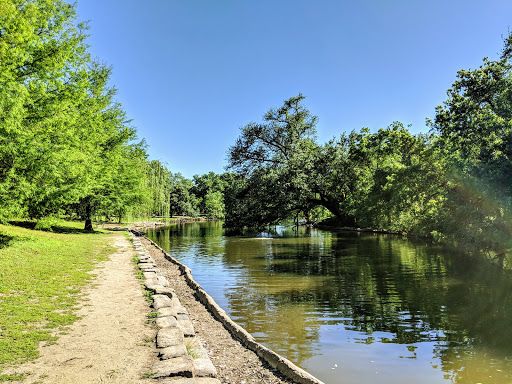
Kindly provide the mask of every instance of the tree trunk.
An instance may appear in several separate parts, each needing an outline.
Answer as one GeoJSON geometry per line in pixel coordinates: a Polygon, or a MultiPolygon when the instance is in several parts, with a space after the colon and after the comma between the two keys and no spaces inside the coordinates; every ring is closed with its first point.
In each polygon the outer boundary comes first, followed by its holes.
{"type": "Polygon", "coordinates": [[[335,200],[326,198],[325,196],[320,199],[311,199],[310,202],[315,203],[324,207],[330,211],[336,218],[338,225],[350,226],[354,226],[356,224],[354,218],[346,213],[341,211],[339,202],[335,200]]]}
{"type": "Polygon", "coordinates": [[[85,226],[84,229],[86,231],[93,231],[93,228],[91,216],[92,211],[91,206],[90,199],[88,198],[86,202],[85,222],[85,226]]]}

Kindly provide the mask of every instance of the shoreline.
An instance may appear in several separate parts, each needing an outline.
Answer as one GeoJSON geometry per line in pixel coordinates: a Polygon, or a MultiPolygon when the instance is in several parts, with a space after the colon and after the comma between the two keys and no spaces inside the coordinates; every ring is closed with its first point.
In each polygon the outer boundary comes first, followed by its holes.
{"type": "MultiPolygon", "coordinates": [[[[298,384],[324,384],[323,382],[278,354],[259,343],[243,328],[234,322],[218,304],[214,300],[193,278],[190,268],[178,261],[151,240],[143,236],[139,236],[148,243],[168,261],[178,267],[188,286],[192,290],[195,297],[208,311],[211,317],[216,321],[221,323],[224,328],[228,331],[232,338],[236,339],[241,343],[243,347],[253,352],[264,362],[277,371],[286,378],[298,384]]],[[[137,236],[137,230],[134,234],[137,236]]]]}

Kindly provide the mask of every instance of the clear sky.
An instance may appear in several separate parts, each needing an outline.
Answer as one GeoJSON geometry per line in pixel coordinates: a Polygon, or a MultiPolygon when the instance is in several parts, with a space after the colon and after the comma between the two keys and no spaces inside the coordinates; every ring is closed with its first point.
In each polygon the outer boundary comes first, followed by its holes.
{"type": "Polygon", "coordinates": [[[483,57],[497,58],[502,48],[503,39],[512,25],[512,0],[504,0],[178,0],[77,0],[78,21],[90,21],[90,43],[92,55],[113,67],[112,83],[118,90],[118,97],[141,138],[147,139],[150,157],[166,163],[171,171],[180,172],[187,177],[212,171],[223,172],[228,148],[235,143],[240,128],[250,122],[259,122],[268,108],[280,106],[284,100],[301,92],[306,96],[305,105],[320,119],[317,126],[319,143],[345,132],[368,126],[373,132],[396,121],[411,125],[413,133],[426,132],[425,118],[434,116],[434,108],[446,98],[446,91],[455,79],[457,70],[479,67],[483,57]]]}

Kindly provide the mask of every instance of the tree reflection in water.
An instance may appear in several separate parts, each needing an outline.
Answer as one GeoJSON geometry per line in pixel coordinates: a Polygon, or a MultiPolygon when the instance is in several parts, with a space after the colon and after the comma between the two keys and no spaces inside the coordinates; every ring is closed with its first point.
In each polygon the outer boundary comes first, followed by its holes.
{"type": "MultiPolygon", "coordinates": [[[[509,320],[512,314],[512,280],[509,274],[486,263],[433,246],[396,237],[348,232],[302,231],[298,234],[284,228],[272,236],[242,237],[223,237],[222,222],[208,222],[177,225],[147,234],[190,267],[196,280],[223,306],[233,319],[243,326],[260,341],[328,382],[337,382],[329,366],[319,366],[317,356],[324,356],[330,362],[329,348],[349,354],[355,345],[399,345],[401,353],[390,353],[385,364],[391,367],[405,360],[430,365],[421,369],[440,369],[444,372],[439,382],[471,383],[475,382],[512,383],[512,328],[509,320]],[[431,347],[430,357],[420,359],[419,353],[425,354],[426,346],[431,347]],[[329,333],[328,341],[321,335],[329,333]]],[[[393,383],[407,382],[410,378],[393,371],[393,383]]],[[[363,377],[358,376],[358,382],[365,382],[363,377]]],[[[355,367],[344,367],[345,372],[355,367]]]]}

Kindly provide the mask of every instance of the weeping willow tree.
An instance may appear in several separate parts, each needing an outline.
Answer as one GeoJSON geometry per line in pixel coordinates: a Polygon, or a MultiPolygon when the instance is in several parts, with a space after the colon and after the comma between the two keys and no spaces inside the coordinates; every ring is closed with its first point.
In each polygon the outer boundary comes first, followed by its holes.
{"type": "Polygon", "coordinates": [[[170,206],[170,195],[172,187],[172,172],[167,169],[160,161],[154,160],[148,162],[146,171],[147,185],[150,191],[151,198],[149,210],[151,216],[166,216],[169,214],[170,206]]]}

